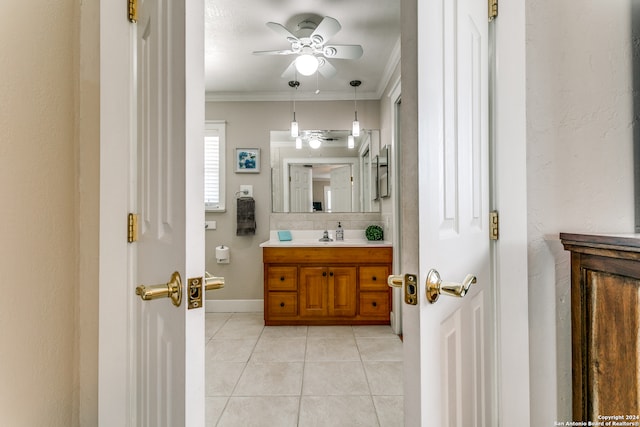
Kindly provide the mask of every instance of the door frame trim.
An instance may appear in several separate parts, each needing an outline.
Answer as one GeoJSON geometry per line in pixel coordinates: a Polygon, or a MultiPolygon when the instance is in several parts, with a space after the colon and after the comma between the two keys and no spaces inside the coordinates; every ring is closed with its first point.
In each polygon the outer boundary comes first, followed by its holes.
{"type": "Polygon", "coordinates": [[[131,76],[134,29],[123,17],[123,6],[118,2],[100,1],[100,8],[100,169],[99,272],[98,403],[98,425],[112,425],[127,426],[135,424],[135,396],[132,392],[134,364],[132,358],[130,332],[132,325],[132,297],[129,292],[131,280],[129,276],[130,247],[126,240],[125,223],[131,201],[130,190],[130,147],[132,122],[131,98],[132,88],[131,76]]]}
{"type": "Polygon", "coordinates": [[[526,142],[526,42],[525,0],[501,3],[500,16],[495,20],[496,52],[496,80],[494,113],[495,159],[495,189],[494,208],[500,211],[500,238],[496,243],[497,266],[496,277],[497,346],[498,384],[498,426],[520,425],[527,426],[530,420],[529,350],[527,219],[526,142]]]}

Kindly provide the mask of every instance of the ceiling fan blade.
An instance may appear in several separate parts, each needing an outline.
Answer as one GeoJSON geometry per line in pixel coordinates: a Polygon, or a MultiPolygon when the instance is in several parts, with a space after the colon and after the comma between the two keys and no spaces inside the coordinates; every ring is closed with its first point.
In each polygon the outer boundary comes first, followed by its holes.
{"type": "Polygon", "coordinates": [[[325,43],[342,28],[337,20],[331,17],[326,16],[320,23],[310,36],[310,39],[315,42],[321,44],[325,43]]]}
{"type": "Polygon", "coordinates": [[[252,53],[255,55],[290,55],[296,53],[290,49],[286,49],[284,50],[279,50],[259,51],[253,51],[252,53]]]}
{"type": "Polygon", "coordinates": [[[296,36],[291,33],[287,28],[282,25],[278,23],[272,22],[267,22],[266,25],[274,31],[279,34],[285,37],[288,41],[292,43],[299,40],[296,36]]]}
{"type": "Polygon", "coordinates": [[[363,54],[363,50],[362,46],[358,45],[326,45],[323,50],[323,55],[328,58],[345,59],[356,59],[360,58],[363,54]]]}
{"type": "Polygon", "coordinates": [[[281,75],[281,78],[286,78],[291,79],[296,77],[295,62],[295,60],[290,63],[290,64],[281,75]]]}
{"type": "Polygon", "coordinates": [[[336,68],[330,63],[325,59],[321,60],[319,66],[318,71],[324,78],[329,79],[333,77],[337,72],[336,68]]]}

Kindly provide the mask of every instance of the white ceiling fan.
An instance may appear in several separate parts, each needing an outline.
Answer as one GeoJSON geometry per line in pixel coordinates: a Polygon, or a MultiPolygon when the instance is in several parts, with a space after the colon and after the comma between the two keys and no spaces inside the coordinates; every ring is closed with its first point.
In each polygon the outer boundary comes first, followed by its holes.
{"type": "Polygon", "coordinates": [[[324,78],[332,78],[336,73],[336,69],[328,60],[329,58],[336,59],[359,59],[363,53],[362,45],[345,45],[327,44],[328,40],[340,30],[341,26],[336,19],[326,16],[318,24],[308,18],[298,24],[298,29],[295,35],[284,26],[274,22],[269,22],[265,24],[274,31],[284,36],[291,45],[290,49],[280,50],[254,51],[253,54],[260,55],[298,55],[295,59],[283,73],[280,77],[289,78],[295,76],[295,71],[306,76],[313,75],[317,70],[324,78]]]}

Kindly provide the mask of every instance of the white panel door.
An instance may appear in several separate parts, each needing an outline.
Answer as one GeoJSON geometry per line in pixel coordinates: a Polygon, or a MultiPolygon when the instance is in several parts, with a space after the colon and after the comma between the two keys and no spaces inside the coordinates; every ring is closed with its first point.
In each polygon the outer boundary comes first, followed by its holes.
{"type": "Polygon", "coordinates": [[[203,48],[200,41],[202,33],[202,10],[198,11],[197,2],[186,0],[145,0],[140,2],[137,30],[137,98],[136,202],[140,228],[132,272],[135,284],[148,286],[167,283],[175,271],[181,276],[182,302],[178,307],[168,298],[144,301],[135,296],[136,330],[133,339],[136,363],[136,425],[153,427],[164,426],[204,426],[204,307],[188,310],[188,278],[202,278],[204,271],[203,132],[204,123],[203,48]]]}
{"type": "Polygon", "coordinates": [[[330,182],[332,203],[331,206],[333,212],[352,212],[352,207],[351,202],[352,198],[351,171],[351,166],[340,166],[332,169],[330,173],[330,182]]]}
{"type": "Polygon", "coordinates": [[[408,382],[410,389],[405,390],[408,426],[439,426],[444,427],[495,426],[492,391],[493,373],[492,295],[493,291],[488,218],[489,204],[488,113],[488,30],[486,2],[463,0],[433,0],[418,3],[418,33],[419,179],[420,267],[419,306],[417,310],[403,310],[403,323],[409,351],[405,352],[405,366],[420,366],[420,382],[408,382]],[[436,269],[444,281],[462,282],[467,274],[475,275],[477,280],[464,298],[442,295],[432,305],[425,294],[425,283],[430,269],[436,269]]]}
{"type": "Polygon", "coordinates": [[[289,168],[290,186],[290,203],[291,207],[290,212],[312,212],[312,167],[303,165],[292,164],[289,168]]]}

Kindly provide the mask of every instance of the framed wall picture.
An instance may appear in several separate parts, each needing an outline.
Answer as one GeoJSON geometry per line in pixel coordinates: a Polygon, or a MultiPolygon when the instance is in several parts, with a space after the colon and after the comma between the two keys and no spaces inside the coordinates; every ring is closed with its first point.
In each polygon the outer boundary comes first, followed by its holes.
{"type": "Polygon", "coordinates": [[[236,148],[235,157],[235,162],[236,166],[235,171],[237,173],[260,173],[260,148],[236,148]]]}

